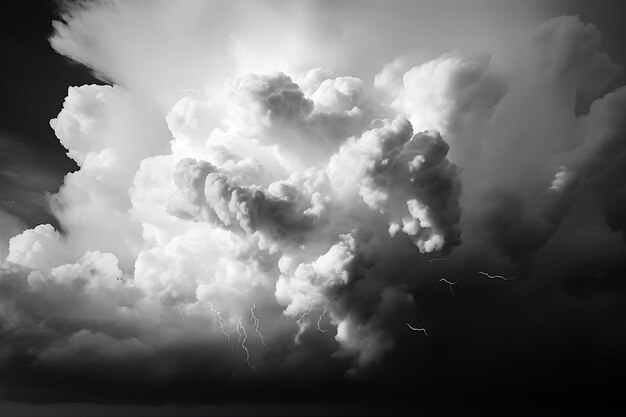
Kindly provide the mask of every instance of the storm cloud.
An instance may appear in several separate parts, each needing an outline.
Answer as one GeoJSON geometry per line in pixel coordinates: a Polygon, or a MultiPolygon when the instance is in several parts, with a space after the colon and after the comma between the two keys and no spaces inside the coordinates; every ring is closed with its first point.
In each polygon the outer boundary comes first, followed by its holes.
{"type": "Polygon", "coordinates": [[[462,44],[448,49],[451,34],[431,51],[412,51],[389,42],[366,69],[358,66],[362,47],[354,46],[355,64],[350,62],[350,41],[364,26],[342,18],[348,6],[317,3],[251,4],[101,1],[65,4],[49,41],[57,52],[87,67],[107,85],[72,86],[50,126],[78,169],[66,174],[62,185],[46,202],[59,225],[41,224],[28,230],[9,214],[0,213],[0,230],[9,247],[0,270],[0,385],[4,398],[29,402],[82,401],[147,404],[169,402],[194,404],[263,401],[365,401],[385,403],[419,390],[430,407],[454,391],[459,404],[485,404],[484,392],[494,391],[493,405],[524,401],[528,407],[552,397],[556,405],[571,392],[611,395],[623,364],[625,275],[626,267],[626,88],[613,85],[623,69],[604,49],[600,29],[576,16],[555,17],[532,27],[521,41],[506,40],[492,51],[462,44]],[[330,12],[322,7],[336,8],[336,18],[323,19],[330,12]],[[526,395],[519,390],[528,383],[535,387],[526,395]]]}

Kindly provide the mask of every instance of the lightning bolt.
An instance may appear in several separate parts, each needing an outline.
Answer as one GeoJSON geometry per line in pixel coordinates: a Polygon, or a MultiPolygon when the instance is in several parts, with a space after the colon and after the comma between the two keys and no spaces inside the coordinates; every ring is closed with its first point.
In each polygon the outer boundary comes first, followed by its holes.
{"type": "Polygon", "coordinates": [[[320,219],[321,215],[320,213],[313,221],[313,223],[315,223],[320,219]]]}
{"type": "Polygon", "coordinates": [[[501,279],[505,281],[512,280],[516,279],[518,277],[505,277],[501,275],[493,275],[493,276],[485,272],[481,271],[480,270],[479,274],[483,275],[490,279],[501,279]]]}
{"type": "Polygon", "coordinates": [[[244,326],[242,325],[241,320],[241,315],[237,323],[237,331],[239,335],[240,345],[246,356],[246,362],[249,368],[251,369],[255,369],[253,365],[251,364],[249,351],[245,344],[246,341],[248,337],[247,333],[244,326]]]}
{"type": "Polygon", "coordinates": [[[199,91],[195,89],[187,88],[185,89],[180,87],[180,85],[178,85],[178,89],[180,92],[189,93],[194,93],[199,99],[201,101],[205,103],[209,103],[208,100],[205,99],[199,91]]]}
{"type": "MultiPolygon", "coordinates": [[[[231,34],[229,34],[229,38],[232,39],[230,40],[240,47],[243,52],[247,53],[247,49],[243,44],[243,43],[239,41],[236,37],[231,34]]],[[[234,57],[230,55],[226,55],[227,58],[235,62],[239,62],[234,57]]]]}
{"type": "Polygon", "coordinates": [[[255,315],[254,309],[256,308],[256,304],[254,303],[251,308],[250,310],[251,314],[250,320],[253,324],[256,332],[258,334],[261,341],[262,346],[267,346],[264,341],[264,337],[260,331],[259,329],[260,323],[259,317],[255,315]]]}
{"type": "Polygon", "coordinates": [[[327,312],[327,307],[326,305],[322,313],[319,317],[317,323],[317,330],[322,333],[324,333],[328,331],[327,329],[321,329],[320,324],[321,326],[321,321],[324,316],[327,312]]]}
{"type": "Polygon", "coordinates": [[[184,320],[185,318],[184,314],[184,310],[182,309],[180,305],[179,305],[176,307],[179,312],[182,319],[184,320]]]}
{"type": "Polygon", "coordinates": [[[237,344],[239,345],[241,344],[241,340],[243,336],[241,332],[240,331],[240,325],[241,317],[240,317],[236,327],[236,330],[238,334],[238,339],[237,344]]]}
{"type": "Polygon", "coordinates": [[[454,282],[452,282],[444,278],[442,278],[438,281],[443,282],[449,286],[450,292],[454,300],[454,295],[453,286],[461,280],[458,280],[454,282]]]}
{"type": "Polygon", "coordinates": [[[307,317],[311,312],[311,310],[309,310],[304,313],[301,316],[296,322],[298,326],[298,331],[294,339],[295,344],[300,344],[300,337],[304,332],[309,325],[309,323],[305,322],[304,321],[305,317],[307,317]]]}
{"type": "Polygon", "coordinates": [[[246,50],[248,49],[236,38],[231,34],[229,34],[229,38],[243,49],[246,50]]]}
{"type": "Polygon", "coordinates": [[[224,329],[224,324],[227,322],[221,317],[221,312],[213,308],[212,303],[210,306],[210,311],[216,314],[218,322],[221,332],[226,338],[228,343],[231,348],[231,352],[233,350],[233,346],[231,342],[230,336],[224,329]]]}
{"type": "Polygon", "coordinates": [[[444,261],[448,261],[451,259],[445,258],[433,258],[435,259],[431,259],[428,261],[432,263],[435,262],[444,261]]]}
{"type": "Polygon", "coordinates": [[[354,334],[358,333],[361,329],[361,325],[357,325],[359,326],[355,329],[354,334]]]}
{"type": "Polygon", "coordinates": [[[427,337],[428,335],[427,330],[424,328],[416,328],[412,326],[408,323],[406,323],[409,328],[414,331],[423,332],[427,337]]]}

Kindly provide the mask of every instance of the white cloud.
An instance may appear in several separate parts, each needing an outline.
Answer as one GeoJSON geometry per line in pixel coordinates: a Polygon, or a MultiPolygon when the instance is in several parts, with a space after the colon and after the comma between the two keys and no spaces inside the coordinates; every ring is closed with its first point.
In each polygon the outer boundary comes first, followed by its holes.
{"type": "Polygon", "coordinates": [[[9,244],[9,253],[6,259],[8,262],[12,262],[33,268],[44,269],[48,269],[62,264],[68,260],[64,250],[64,246],[59,233],[50,224],[43,224],[27,230],[11,238],[9,244]]]}
{"type": "MultiPolygon", "coordinates": [[[[340,46],[328,47],[326,36],[341,38],[343,30],[329,31],[316,42],[313,37],[320,29],[295,11],[292,20],[279,18],[273,8],[249,6],[294,38],[259,27],[260,16],[233,18],[235,11],[222,3],[138,3],[104,2],[71,10],[50,39],[55,50],[91,67],[115,82],[115,86],[70,87],[62,110],[50,125],[81,169],[67,175],[60,191],[52,197],[52,209],[63,227],[63,234],[44,224],[13,237],[1,278],[29,295],[5,307],[14,320],[43,320],[38,303],[69,324],[56,340],[49,340],[33,352],[45,361],[61,361],[86,352],[111,360],[123,360],[125,350],[139,356],[182,339],[212,346],[225,338],[215,313],[223,314],[226,333],[233,334],[236,324],[255,304],[262,312],[268,341],[296,349],[290,340],[314,329],[312,312],[328,312],[340,355],[347,354],[363,366],[371,365],[394,346],[394,332],[384,325],[400,310],[414,307],[410,292],[418,280],[411,271],[391,277],[380,265],[420,263],[424,254],[451,250],[460,244],[460,228],[469,233],[470,250],[496,251],[514,259],[516,246],[502,240],[518,237],[523,250],[543,244],[561,223],[567,202],[575,200],[574,175],[591,176],[605,173],[596,161],[617,142],[623,125],[624,89],[595,100],[587,116],[575,118],[570,86],[595,96],[605,87],[589,74],[615,75],[617,67],[599,50],[598,31],[571,18],[556,19],[540,28],[528,73],[496,71],[489,55],[448,52],[429,60],[403,56],[384,67],[372,84],[357,69],[340,77],[335,69],[318,65],[337,58],[340,70],[349,66],[340,46]],[[556,106],[555,120],[545,120],[546,106],[556,106]],[[236,22],[231,30],[218,22],[232,18],[236,22]],[[567,73],[562,85],[554,75],[567,73]],[[196,95],[183,91],[202,87],[196,95]]],[[[273,352],[253,351],[253,361],[271,363],[273,352]]],[[[301,11],[310,6],[289,6],[301,11]]]]}

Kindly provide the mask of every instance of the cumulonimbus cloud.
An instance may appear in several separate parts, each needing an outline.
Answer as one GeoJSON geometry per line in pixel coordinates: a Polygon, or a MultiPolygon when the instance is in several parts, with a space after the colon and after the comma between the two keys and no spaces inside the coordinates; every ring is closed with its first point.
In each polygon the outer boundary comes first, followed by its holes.
{"type": "MultiPolygon", "coordinates": [[[[72,359],[121,367],[129,360],[147,363],[176,354],[175,343],[206,347],[206,363],[217,364],[234,348],[241,359],[224,367],[215,365],[217,374],[237,373],[248,366],[267,375],[317,336],[326,338],[338,357],[349,357],[352,367],[365,367],[379,360],[394,347],[396,327],[388,325],[398,312],[414,310],[413,293],[431,274],[422,270],[431,254],[469,254],[516,271],[554,236],[586,193],[609,189],[606,199],[615,198],[622,190],[597,159],[615,149],[613,161],[622,160],[624,89],[600,97],[603,88],[590,73],[616,74],[616,66],[600,49],[597,30],[569,16],[544,23],[528,53],[532,69],[549,88],[543,90],[562,115],[564,133],[552,132],[535,112],[520,115],[519,110],[535,104],[539,92],[526,89],[529,76],[493,70],[488,54],[471,55],[453,51],[422,63],[403,57],[381,68],[373,83],[320,68],[293,74],[247,72],[244,58],[228,74],[229,64],[205,75],[209,88],[197,91],[173,86],[174,68],[158,68],[150,77],[163,76],[163,91],[148,92],[134,65],[134,42],[148,42],[145,59],[158,65],[164,58],[151,40],[133,40],[129,50],[119,40],[97,41],[90,32],[100,25],[113,24],[132,34],[154,25],[171,5],[156,4],[149,19],[127,4],[97,3],[73,10],[55,25],[52,46],[58,51],[102,73],[115,85],[70,87],[63,109],[50,125],[80,170],[69,174],[51,202],[65,233],[44,224],[13,237],[1,274],[3,331],[14,340],[31,340],[36,366],[71,367],[72,359]],[[574,117],[571,86],[596,99],[586,116],[574,117]],[[534,172],[536,151],[549,170],[534,172]],[[395,263],[408,268],[391,276],[395,263]],[[522,145],[530,148],[515,155],[522,145]]],[[[177,374],[168,369],[149,371],[157,379],[177,374]]],[[[188,66],[207,64],[194,55],[188,66]]],[[[199,51],[193,40],[188,51],[199,51]]],[[[183,56],[177,66],[187,66],[183,56]]],[[[16,348],[7,357],[19,356],[16,348]]]]}

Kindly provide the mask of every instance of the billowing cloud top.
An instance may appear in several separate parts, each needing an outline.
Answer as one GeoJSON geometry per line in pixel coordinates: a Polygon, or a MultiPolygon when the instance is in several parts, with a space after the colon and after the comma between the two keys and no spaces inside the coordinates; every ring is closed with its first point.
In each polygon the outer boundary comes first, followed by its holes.
{"type": "MultiPolygon", "coordinates": [[[[50,43],[58,52],[86,65],[112,84],[70,87],[61,112],[49,123],[69,155],[79,166],[50,200],[63,231],[44,224],[12,237],[0,277],[2,361],[25,364],[33,378],[58,369],[72,381],[88,369],[94,381],[130,380],[134,383],[172,382],[182,378],[251,380],[279,378],[331,378],[338,372],[359,376],[387,361],[391,351],[417,334],[412,329],[424,295],[440,287],[454,295],[454,280],[448,274],[475,274],[473,279],[517,277],[512,286],[543,287],[551,270],[567,275],[576,269],[570,261],[615,268],[624,260],[624,218],[614,204],[623,203],[624,121],[626,90],[605,91],[620,69],[602,50],[598,30],[570,16],[544,22],[519,56],[520,62],[496,70],[488,53],[448,52],[429,60],[406,54],[381,67],[372,81],[317,66],[313,56],[300,59],[288,45],[273,51],[221,28],[200,26],[196,16],[201,11],[228,17],[232,12],[223,5],[199,4],[101,2],[73,7],[56,24],[50,43]],[[593,103],[585,114],[575,116],[576,100],[583,96],[593,103]]],[[[24,383],[19,366],[8,368],[6,380],[24,383]]],[[[259,8],[271,22],[274,11],[259,8]]],[[[294,32],[305,38],[309,27],[294,32]]]]}

